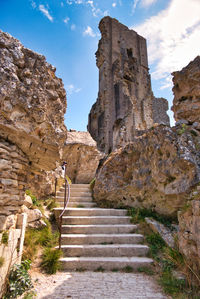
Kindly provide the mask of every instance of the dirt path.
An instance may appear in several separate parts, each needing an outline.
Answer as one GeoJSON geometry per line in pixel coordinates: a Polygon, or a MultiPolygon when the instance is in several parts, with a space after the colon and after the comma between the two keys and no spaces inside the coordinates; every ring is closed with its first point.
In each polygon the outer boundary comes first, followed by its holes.
{"type": "Polygon", "coordinates": [[[128,273],[116,272],[118,273],[108,272],[104,273],[100,272],[60,272],[54,275],[49,276],[38,272],[33,272],[31,273],[38,299],[65,299],[69,298],[76,299],[115,299],[165,299],[170,298],[163,294],[160,288],[154,280],[154,278],[143,274],[133,273],[128,273]]]}

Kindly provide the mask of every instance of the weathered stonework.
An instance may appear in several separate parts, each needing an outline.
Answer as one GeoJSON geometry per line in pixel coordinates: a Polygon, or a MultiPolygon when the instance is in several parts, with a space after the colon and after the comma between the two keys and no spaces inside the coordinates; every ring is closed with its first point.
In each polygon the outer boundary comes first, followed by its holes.
{"type": "MultiPolygon", "coordinates": [[[[66,138],[66,129],[64,123],[64,115],[66,108],[66,96],[61,79],[57,78],[55,74],[55,68],[46,62],[45,57],[34,52],[22,46],[20,42],[8,34],[4,33],[0,30],[0,232],[9,234],[8,244],[0,244],[0,255],[5,260],[0,272],[0,298],[3,290],[2,286],[11,266],[15,263],[20,263],[21,259],[26,222],[27,213],[23,213],[23,208],[27,203],[23,196],[26,189],[37,190],[37,195],[42,195],[38,192],[41,190],[40,183],[46,179],[45,172],[54,169],[60,161],[60,150],[63,145],[66,138]]],[[[33,214],[34,210],[28,212],[33,214]]]]}
{"type": "Polygon", "coordinates": [[[55,74],[56,69],[45,61],[45,57],[34,52],[22,46],[20,42],[8,34],[4,33],[0,31],[0,128],[0,136],[16,145],[27,155],[33,171],[42,170],[50,170],[56,167],[56,160],[59,160],[59,144],[63,144],[66,137],[66,129],[64,125],[64,115],[66,108],[66,94],[61,79],[57,78],[55,74]]]}
{"type": "Polygon", "coordinates": [[[174,97],[172,111],[173,109],[175,119],[176,121],[184,119],[192,123],[196,122],[200,122],[200,56],[198,56],[180,71],[172,72],[174,85],[173,89],[174,97]]]}
{"type": "Polygon", "coordinates": [[[182,126],[171,128],[161,125],[146,131],[143,135],[134,138],[132,142],[110,154],[102,166],[97,174],[94,190],[94,197],[96,201],[100,203],[105,200],[114,206],[124,205],[152,209],[161,214],[171,216],[176,216],[178,210],[182,208],[187,201],[189,196],[193,189],[200,181],[200,152],[196,150],[200,147],[200,131],[196,137],[191,133],[192,127],[189,127],[183,131],[182,126]]]}
{"type": "Polygon", "coordinates": [[[86,184],[90,183],[95,176],[97,167],[98,167],[99,161],[104,155],[98,151],[96,146],[96,142],[92,138],[88,132],[84,132],[68,131],[67,139],[63,148],[63,160],[67,162],[67,175],[69,176],[73,183],[86,184]]]}
{"type": "Polygon", "coordinates": [[[191,202],[186,210],[182,212],[179,212],[178,216],[179,224],[179,229],[178,238],[180,251],[187,257],[187,261],[188,261],[190,265],[197,274],[199,273],[200,265],[200,189],[199,191],[199,195],[195,197],[197,198],[195,200],[191,201],[191,202]]]}
{"type": "MultiPolygon", "coordinates": [[[[97,59],[97,65],[99,69],[99,90],[97,102],[93,106],[89,115],[88,129],[91,135],[96,140],[99,149],[107,153],[120,146],[132,141],[136,130],[144,130],[149,128],[156,122],[160,123],[160,119],[157,114],[155,107],[157,102],[153,95],[151,88],[151,82],[148,67],[146,41],[143,37],[139,35],[134,31],[121,24],[115,19],[109,17],[105,17],[100,21],[99,28],[102,35],[96,55],[97,59]],[[156,121],[153,120],[155,115],[156,121]]],[[[166,115],[161,121],[169,126],[169,119],[166,115]]],[[[163,101],[164,108],[159,108],[165,112],[166,101],[163,101]]],[[[159,105],[162,106],[162,101],[160,98],[159,105]]]]}

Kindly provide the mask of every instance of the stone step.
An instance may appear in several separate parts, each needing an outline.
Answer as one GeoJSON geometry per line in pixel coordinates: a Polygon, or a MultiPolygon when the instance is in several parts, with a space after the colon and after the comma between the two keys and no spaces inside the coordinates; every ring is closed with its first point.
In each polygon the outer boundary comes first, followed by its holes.
{"type": "Polygon", "coordinates": [[[129,224],[115,224],[113,225],[63,225],[62,228],[62,233],[65,234],[69,233],[70,234],[115,234],[120,233],[118,234],[127,233],[133,233],[137,229],[137,225],[129,224]]]}
{"type": "Polygon", "coordinates": [[[100,256],[103,257],[108,257],[127,256],[127,257],[134,256],[144,256],[148,253],[149,249],[149,247],[145,245],[131,244],[122,244],[100,245],[94,244],[90,245],[86,244],[87,245],[62,245],[62,247],[61,248],[65,256],[70,257],[78,257],[82,256],[87,257],[85,256],[96,257],[100,256]]]}
{"type": "MultiPolygon", "coordinates": [[[[90,202],[88,201],[93,201],[92,197],[91,196],[87,197],[75,197],[71,196],[73,197],[70,196],[70,200],[68,201],[75,201],[80,202],[85,201],[90,202]]],[[[64,196],[57,196],[56,199],[57,202],[63,202],[64,200],[64,196]]]]}
{"type": "Polygon", "coordinates": [[[142,242],[143,240],[143,235],[139,234],[61,234],[61,244],[64,245],[75,244],[73,245],[88,244],[99,244],[103,245],[110,244],[137,244],[142,242]]]}
{"type": "MultiPolygon", "coordinates": [[[[81,202],[71,201],[69,202],[67,207],[72,208],[72,207],[75,208],[90,208],[95,207],[97,206],[95,202],[83,202],[85,201],[81,202]]],[[[62,207],[65,205],[62,203],[60,203],[60,206],[62,207]]]]}
{"type": "MultiPolygon", "coordinates": [[[[77,189],[78,190],[82,189],[83,190],[90,190],[90,184],[71,184],[70,187],[71,190],[77,189]]],[[[60,189],[60,190],[64,190],[65,186],[64,188],[64,184],[60,189]]]]}
{"type": "Polygon", "coordinates": [[[101,267],[102,269],[109,270],[118,269],[122,269],[126,267],[130,267],[134,270],[136,270],[140,267],[144,267],[149,266],[153,263],[153,260],[149,258],[141,257],[64,257],[66,258],[61,258],[60,260],[62,264],[62,269],[67,271],[72,270],[77,270],[81,269],[90,270],[97,270],[101,267]]]}
{"type": "MultiPolygon", "coordinates": [[[[69,208],[71,207],[67,208],[64,214],[64,216],[126,216],[127,214],[127,210],[117,209],[112,209],[94,208],[69,208]]],[[[62,212],[62,208],[55,208],[54,211],[56,213],[60,213],[62,212]]]]}
{"type": "Polygon", "coordinates": [[[82,225],[85,224],[129,224],[130,222],[130,217],[128,216],[89,216],[63,216],[62,221],[63,225],[66,224],[82,225]]]}
{"type": "MultiPolygon", "coordinates": [[[[77,192],[79,191],[72,191],[71,189],[70,193],[70,197],[89,197],[91,196],[91,192],[85,191],[77,192]]],[[[59,191],[58,193],[57,191],[57,196],[59,196],[63,197],[64,195],[64,191],[59,191]]]]}

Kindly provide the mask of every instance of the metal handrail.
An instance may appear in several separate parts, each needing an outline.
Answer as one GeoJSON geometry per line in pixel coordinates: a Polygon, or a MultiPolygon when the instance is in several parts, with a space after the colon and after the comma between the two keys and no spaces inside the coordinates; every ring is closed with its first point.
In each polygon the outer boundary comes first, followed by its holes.
{"type": "MultiPolygon", "coordinates": [[[[62,218],[66,210],[67,206],[69,202],[70,196],[70,185],[66,177],[67,177],[66,172],[66,167],[67,163],[65,162],[64,161],[62,167],[64,170],[64,176],[65,184],[64,201],[64,207],[60,215],[59,216],[59,234],[60,232],[59,239],[59,249],[61,249],[61,241],[62,225],[62,218]]],[[[55,188],[55,194],[56,192],[56,186],[55,188]]]]}

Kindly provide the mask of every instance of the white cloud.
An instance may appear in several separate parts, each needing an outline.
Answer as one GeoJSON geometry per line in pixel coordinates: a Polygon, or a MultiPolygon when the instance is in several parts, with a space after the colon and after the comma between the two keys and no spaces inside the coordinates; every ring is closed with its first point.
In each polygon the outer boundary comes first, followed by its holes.
{"type": "Polygon", "coordinates": [[[39,10],[52,22],[53,22],[53,18],[50,14],[48,10],[48,7],[44,8],[46,7],[43,5],[39,5],[39,10]]]}
{"type": "Polygon", "coordinates": [[[198,42],[200,39],[200,0],[171,0],[169,6],[164,10],[148,19],[142,24],[133,28],[136,31],[147,39],[148,45],[149,63],[154,65],[154,71],[152,74],[152,78],[157,79],[162,79],[163,83],[161,87],[163,89],[169,87],[171,78],[170,73],[174,71],[182,69],[185,66],[199,54],[199,46],[198,42]]]}
{"type": "Polygon", "coordinates": [[[112,7],[116,7],[117,5],[117,3],[115,1],[113,4],[112,2],[112,7]]]}
{"type": "Polygon", "coordinates": [[[81,90],[81,88],[77,88],[72,84],[70,84],[66,86],[67,94],[71,95],[71,94],[75,93],[79,93],[81,90]]]}
{"type": "Polygon", "coordinates": [[[98,17],[99,15],[103,15],[102,11],[98,8],[95,7],[94,2],[93,0],[88,0],[87,3],[89,5],[90,5],[92,12],[92,13],[94,17],[98,17]]]}
{"type": "Polygon", "coordinates": [[[84,36],[89,35],[87,36],[95,37],[96,35],[93,31],[93,29],[89,26],[87,26],[87,27],[83,33],[84,36]]]}
{"type": "Polygon", "coordinates": [[[150,6],[156,3],[158,0],[142,0],[141,3],[142,6],[145,7],[145,8],[150,6]]]}
{"type": "Polygon", "coordinates": [[[76,25],[74,24],[71,25],[71,29],[73,32],[76,28],[76,25]]]}
{"type": "Polygon", "coordinates": [[[68,24],[68,23],[70,19],[71,18],[67,17],[64,19],[64,23],[67,24],[68,24]]]}

